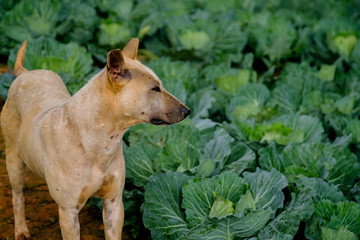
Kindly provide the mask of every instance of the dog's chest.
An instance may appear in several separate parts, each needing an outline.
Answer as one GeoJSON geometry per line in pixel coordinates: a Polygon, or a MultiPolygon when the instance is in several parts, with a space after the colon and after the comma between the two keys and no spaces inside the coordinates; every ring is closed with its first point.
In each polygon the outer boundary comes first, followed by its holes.
{"type": "Polygon", "coordinates": [[[106,137],[98,138],[98,141],[95,142],[93,146],[94,151],[93,152],[92,156],[95,157],[94,162],[94,166],[98,167],[102,172],[106,172],[110,168],[111,168],[112,163],[116,161],[124,161],[123,156],[122,135],[121,133],[117,131],[113,131],[112,133],[107,135],[106,137]]]}
{"type": "Polygon", "coordinates": [[[118,131],[115,131],[111,133],[104,142],[103,147],[103,151],[105,154],[106,155],[110,156],[117,153],[118,151],[122,151],[122,133],[120,137],[120,135],[118,131]]]}

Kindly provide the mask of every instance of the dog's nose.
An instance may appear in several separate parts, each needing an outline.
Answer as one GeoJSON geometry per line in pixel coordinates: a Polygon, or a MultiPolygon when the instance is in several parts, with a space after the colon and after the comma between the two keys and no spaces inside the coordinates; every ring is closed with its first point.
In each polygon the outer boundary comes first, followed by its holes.
{"type": "Polygon", "coordinates": [[[191,111],[188,107],[184,106],[183,106],[181,110],[181,111],[184,115],[184,119],[185,118],[191,113],[191,111]]]}

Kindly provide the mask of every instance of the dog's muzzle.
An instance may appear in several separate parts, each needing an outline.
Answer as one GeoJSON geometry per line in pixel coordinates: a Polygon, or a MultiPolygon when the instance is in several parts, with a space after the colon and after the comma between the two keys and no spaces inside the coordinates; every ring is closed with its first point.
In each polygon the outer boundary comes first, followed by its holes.
{"type": "Polygon", "coordinates": [[[191,112],[191,111],[188,107],[184,106],[182,107],[182,111],[181,111],[184,115],[184,120],[191,112]]]}
{"type": "Polygon", "coordinates": [[[157,118],[153,118],[149,121],[153,124],[156,125],[170,125],[181,121],[187,117],[191,112],[191,111],[188,107],[184,106],[182,106],[180,110],[180,114],[176,114],[178,115],[172,120],[167,121],[157,118]]]}
{"type": "Polygon", "coordinates": [[[155,125],[170,125],[170,123],[164,121],[159,119],[151,119],[151,123],[155,125]]]}

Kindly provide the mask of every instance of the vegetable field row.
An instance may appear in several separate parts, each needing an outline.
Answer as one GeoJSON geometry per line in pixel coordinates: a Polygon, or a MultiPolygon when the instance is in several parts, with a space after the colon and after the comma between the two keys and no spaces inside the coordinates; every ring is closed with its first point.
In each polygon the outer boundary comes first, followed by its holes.
{"type": "MultiPolygon", "coordinates": [[[[48,68],[61,75],[72,95],[95,73],[105,66],[107,50],[121,48],[134,36],[140,39],[139,59],[153,70],[162,80],[165,88],[189,106],[192,111],[190,118],[177,125],[162,127],[144,124],[132,127],[125,136],[124,150],[127,172],[127,182],[124,196],[126,224],[132,226],[133,238],[144,239],[277,239],[360,239],[360,92],[360,2],[356,0],[270,0],[192,0],[178,1],[156,0],[78,0],[49,1],[3,0],[0,4],[0,59],[7,59],[10,66],[14,64],[16,51],[23,40],[29,40],[24,66],[29,69],[48,68]]],[[[6,99],[7,89],[15,76],[10,73],[0,75],[0,94],[6,99]]],[[[96,198],[90,204],[101,205],[96,198]]]]}

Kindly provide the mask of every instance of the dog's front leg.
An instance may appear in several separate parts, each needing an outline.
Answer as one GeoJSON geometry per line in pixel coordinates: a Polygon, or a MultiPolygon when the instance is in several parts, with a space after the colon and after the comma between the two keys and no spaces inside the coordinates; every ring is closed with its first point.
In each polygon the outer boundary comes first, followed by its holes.
{"type": "Polygon", "coordinates": [[[61,231],[63,240],[80,240],[80,226],[78,218],[79,209],[78,211],[76,208],[67,208],[59,207],[59,218],[61,231]]]}
{"type": "Polygon", "coordinates": [[[119,240],[121,239],[122,229],[124,218],[124,208],[122,200],[122,196],[120,193],[120,196],[116,197],[117,198],[111,200],[107,199],[103,199],[103,216],[105,235],[106,240],[119,240]]]}

